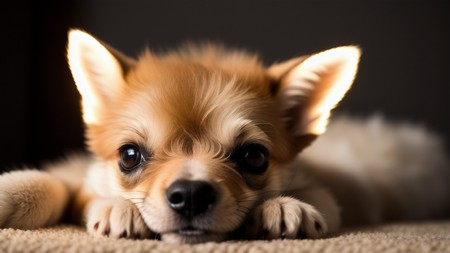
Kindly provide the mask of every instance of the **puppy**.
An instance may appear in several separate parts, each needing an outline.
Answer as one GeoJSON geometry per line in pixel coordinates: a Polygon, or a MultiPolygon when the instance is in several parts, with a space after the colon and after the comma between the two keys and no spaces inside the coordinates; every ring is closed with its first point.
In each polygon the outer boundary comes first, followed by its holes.
{"type": "Polygon", "coordinates": [[[175,243],[196,243],[234,239],[319,238],[336,231],[343,225],[364,224],[396,219],[415,219],[440,217],[448,213],[448,161],[436,137],[419,128],[406,125],[395,126],[379,118],[364,121],[342,118],[330,125],[329,133],[319,138],[326,130],[331,111],[342,98],[353,82],[360,57],[360,48],[353,46],[344,46],[264,67],[257,56],[241,51],[230,51],[213,45],[189,46],[173,53],[157,54],[148,50],[136,60],[128,57],[83,31],[73,29],[69,34],[68,61],[77,87],[82,96],[83,119],[86,125],[86,137],[91,156],[73,156],[64,161],[46,166],[45,171],[24,170],[0,175],[0,227],[33,228],[55,224],[66,212],[73,221],[86,224],[89,234],[119,238],[156,238],[175,243]]]}

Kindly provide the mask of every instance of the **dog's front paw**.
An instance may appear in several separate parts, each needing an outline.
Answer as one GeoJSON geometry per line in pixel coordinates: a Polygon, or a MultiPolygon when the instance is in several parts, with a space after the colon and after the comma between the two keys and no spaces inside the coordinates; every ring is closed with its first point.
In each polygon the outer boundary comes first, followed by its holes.
{"type": "Polygon", "coordinates": [[[97,199],[90,203],[87,214],[87,229],[89,233],[95,236],[105,236],[115,238],[128,238],[139,239],[150,238],[154,235],[146,225],[137,208],[133,203],[123,198],[118,197],[116,198],[97,199]]]}
{"type": "Polygon", "coordinates": [[[327,226],[324,218],[313,206],[290,197],[277,197],[264,202],[256,208],[246,225],[247,227],[245,230],[246,236],[252,239],[280,239],[311,238],[318,238],[327,232],[327,226]]]}

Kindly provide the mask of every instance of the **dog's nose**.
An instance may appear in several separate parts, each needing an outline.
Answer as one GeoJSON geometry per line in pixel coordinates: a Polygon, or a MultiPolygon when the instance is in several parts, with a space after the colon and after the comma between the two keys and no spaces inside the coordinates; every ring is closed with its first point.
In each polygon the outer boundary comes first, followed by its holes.
{"type": "Polygon", "coordinates": [[[166,192],[166,196],[170,207],[175,211],[183,215],[188,218],[192,218],[197,215],[201,214],[207,211],[212,207],[216,200],[216,192],[212,186],[208,183],[204,181],[178,180],[173,183],[169,187],[166,192]]]}

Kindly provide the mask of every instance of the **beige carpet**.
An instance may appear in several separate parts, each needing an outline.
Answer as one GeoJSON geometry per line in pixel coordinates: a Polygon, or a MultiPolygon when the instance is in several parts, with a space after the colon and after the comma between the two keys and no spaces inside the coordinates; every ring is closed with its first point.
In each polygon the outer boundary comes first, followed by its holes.
{"type": "Polygon", "coordinates": [[[225,252],[229,253],[244,252],[256,253],[261,252],[344,252],[450,252],[450,221],[437,222],[415,223],[393,224],[347,231],[327,239],[313,240],[293,240],[259,241],[215,243],[210,243],[195,245],[173,245],[156,241],[148,240],[139,241],[122,239],[116,240],[106,238],[100,239],[91,238],[82,228],[71,226],[61,226],[31,231],[8,229],[0,230],[0,253],[15,252],[95,252],[178,252],[182,253],[199,252],[225,252]]]}

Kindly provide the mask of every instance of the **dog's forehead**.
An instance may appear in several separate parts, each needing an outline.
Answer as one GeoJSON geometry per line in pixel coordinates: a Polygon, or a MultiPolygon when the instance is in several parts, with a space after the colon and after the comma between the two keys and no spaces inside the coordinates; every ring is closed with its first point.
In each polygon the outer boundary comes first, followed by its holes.
{"type": "Polygon", "coordinates": [[[190,61],[144,59],[128,79],[129,91],[126,96],[133,111],[141,113],[135,120],[140,129],[151,126],[149,133],[158,132],[151,137],[155,145],[162,145],[162,143],[186,136],[199,140],[204,138],[231,145],[238,135],[245,136],[249,131],[254,138],[268,139],[258,125],[267,123],[264,118],[271,101],[268,86],[269,82],[262,71],[230,72],[230,70],[213,67],[190,61]]]}

